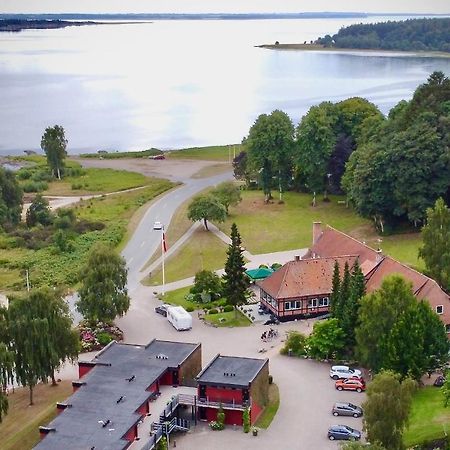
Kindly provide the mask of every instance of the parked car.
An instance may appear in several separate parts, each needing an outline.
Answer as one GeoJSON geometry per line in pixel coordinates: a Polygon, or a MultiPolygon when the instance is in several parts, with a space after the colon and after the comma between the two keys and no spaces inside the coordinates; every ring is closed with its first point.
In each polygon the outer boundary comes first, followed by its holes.
{"type": "Polygon", "coordinates": [[[328,433],[328,438],[331,440],[360,440],[361,436],[361,432],[348,426],[344,425],[334,425],[329,428],[328,433]]]}
{"type": "Polygon", "coordinates": [[[330,377],[334,379],[334,380],[350,378],[351,377],[359,377],[363,376],[361,371],[357,369],[353,369],[347,366],[341,366],[335,365],[337,366],[332,366],[330,370],[330,377]]]}
{"type": "Polygon", "coordinates": [[[162,230],[162,223],[158,221],[154,222],[153,230],[162,230]]]}
{"type": "Polygon", "coordinates": [[[154,160],[164,160],[165,158],[166,157],[162,154],[157,154],[159,155],[155,155],[151,157],[148,157],[154,160]]]}
{"type": "Polygon", "coordinates": [[[348,378],[350,379],[338,380],[335,383],[335,385],[336,389],[340,391],[347,390],[359,392],[365,391],[366,387],[364,380],[361,378],[348,378]]]}
{"type": "Polygon", "coordinates": [[[344,403],[338,402],[336,403],[335,403],[332,409],[332,414],[335,416],[352,416],[356,418],[363,416],[363,412],[362,408],[351,403],[344,403]]]}
{"type": "Polygon", "coordinates": [[[433,385],[437,387],[442,387],[444,385],[445,381],[445,377],[443,375],[439,375],[434,382],[433,385]]]}
{"type": "Polygon", "coordinates": [[[155,308],[155,312],[160,314],[164,316],[165,317],[167,317],[167,310],[170,305],[167,304],[163,304],[156,307],[155,308]]]}

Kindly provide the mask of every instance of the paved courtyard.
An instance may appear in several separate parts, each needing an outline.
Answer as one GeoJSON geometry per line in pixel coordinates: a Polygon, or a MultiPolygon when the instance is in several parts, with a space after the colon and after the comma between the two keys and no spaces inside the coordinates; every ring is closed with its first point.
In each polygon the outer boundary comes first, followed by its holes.
{"type": "Polygon", "coordinates": [[[235,429],[230,427],[220,432],[213,432],[201,424],[185,435],[179,435],[175,437],[177,448],[189,450],[198,449],[211,449],[242,448],[264,450],[284,448],[304,450],[338,449],[339,445],[328,440],[326,434],[329,426],[335,424],[346,424],[358,429],[362,430],[362,420],[358,419],[332,416],[331,411],[334,401],[349,401],[359,405],[365,400],[365,394],[335,391],[334,382],[329,377],[329,364],[308,360],[287,357],[279,354],[286,332],[295,329],[308,334],[311,330],[314,320],[283,323],[275,327],[279,332],[279,337],[267,343],[260,341],[260,335],[270,327],[257,323],[249,327],[233,328],[217,328],[206,325],[193,314],[193,330],[178,333],[165,318],[154,312],[154,307],[162,303],[153,296],[151,288],[140,286],[133,292],[133,302],[127,315],[116,322],[124,330],[127,342],[143,344],[154,338],[202,343],[203,367],[218,353],[226,355],[270,358],[270,371],[280,391],[280,408],[269,429],[261,431],[257,437],[244,434],[241,428],[235,429]],[[258,352],[263,348],[267,351],[264,353],[258,352]]]}

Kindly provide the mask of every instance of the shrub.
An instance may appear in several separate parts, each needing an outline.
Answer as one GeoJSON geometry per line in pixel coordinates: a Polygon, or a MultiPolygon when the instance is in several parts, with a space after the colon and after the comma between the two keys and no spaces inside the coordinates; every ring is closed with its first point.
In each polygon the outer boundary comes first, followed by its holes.
{"type": "Polygon", "coordinates": [[[31,171],[28,169],[21,169],[16,173],[16,177],[20,180],[24,180],[29,179],[32,175],[32,171],[31,171]]]}
{"type": "Polygon", "coordinates": [[[218,314],[218,310],[214,308],[213,308],[209,310],[208,314],[212,315],[214,314],[218,314]]]}
{"type": "Polygon", "coordinates": [[[243,429],[244,433],[248,433],[250,430],[250,417],[249,408],[246,408],[243,412],[243,429]]]}
{"type": "Polygon", "coordinates": [[[41,182],[45,181],[47,182],[52,181],[52,176],[48,171],[44,170],[38,170],[33,173],[31,177],[31,180],[37,182],[41,182]]]}
{"type": "Polygon", "coordinates": [[[45,182],[41,181],[37,182],[33,181],[27,181],[22,187],[24,192],[28,193],[35,192],[40,192],[44,191],[48,188],[48,184],[45,182]]]}
{"type": "Polygon", "coordinates": [[[104,346],[110,343],[110,342],[115,339],[109,334],[107,333],[101,333],[97,334],[97,339],[99,343],[100,344],[104,346]]]}
{"type": "Polygon", "coordinates": [[[81,183],[72,183],[71,188],[73,190],[79,190],[83,189],[83,184],[81,183]]]}
{"type": "Polygon", "coordinates": [[[234,310],[234,307],[231,305],[226,305],[225,307],[224,305],[223,311],[226,312],[230,312],[234,310]]]}
{"type": "Polygon", "coordinates": [[[213,307],[211,305],[205,304],[204,306],[203,304],[203,309],[205,310],[209,310],[213,307]]]}
{"type": "Polygon", "coordinates": [[[292,355],[301,356],[306,354],[305,348],[307,340],[306,336],[301,333],[294,331],[290,331],[288,334],[287,339],[284,346],[280,351],[281,354],[288,354],[289,350],[291,351],[292,355]]]}
{"type": "Polygon", "coordinates": [[[213,421],[209,423],[210,428],[215,431],[219,431],[224,429],[224,425],[220,423],[217,421],[213,421]]]}
{"type": "Polygon", "coordinates": [[[195,309],[191,306],[188,306],[186,309],[187,312],[193,312],[194,310],[195,309]]]}

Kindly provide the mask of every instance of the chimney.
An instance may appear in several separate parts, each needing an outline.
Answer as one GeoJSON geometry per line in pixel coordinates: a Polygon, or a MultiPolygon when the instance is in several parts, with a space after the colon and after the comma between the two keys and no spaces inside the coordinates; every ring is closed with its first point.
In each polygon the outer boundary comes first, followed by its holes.
{"type": "Polygon", "coordinates": [[[295,255],[295,257],[294,255],[295,261],[300,261],[300,256],[299,255],[295,255]]]}
{"type": "Polygon", "coordinates": [[[378,264],[379,263],[383,260],[383,255],[382,250],[383,249],[379,248],[376,250],[376,254],[377,253],[375,262],[378,264]]]}
{"type": "Polygon", "coordinates": [[[312,244],[313,246],[317,243],[322,233],[322,223],[320,222],[313,222],[313,234],[312,239],[313,237],[312,244]]]}

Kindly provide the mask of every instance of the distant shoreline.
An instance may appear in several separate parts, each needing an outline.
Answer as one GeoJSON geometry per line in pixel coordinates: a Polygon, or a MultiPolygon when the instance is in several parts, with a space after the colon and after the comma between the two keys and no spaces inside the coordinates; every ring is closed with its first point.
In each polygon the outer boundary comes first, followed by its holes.
{"type": "Polygon", "coordinates": [[[60,19],[52,20],[43,19],[37,20],[0,20],[0,32],[19,32],[24,30],[35,29],[39,30],[46,29],[58,29],[75,26],[104,25],[138,24],[145,23],[153,23],[149,21],[118,21],[110,22],[88,21],[64,20],[58,20],[60,19]]]}
{"type": "Polygon", "coordinates": [[[445,58],[450,58],[450,53],[435,51],[409,51],[395,50],[373,49],[335,48],[337,47],[325,47],[319,44],[303,44],[287,43],[285,44],[269,44],[255,45],[256,48],[261,48],[270,50],[293,51],[320,51],[338,53],[382,53],[387,55],[392,54],[399,54],[403,56],[432,57],[445,58]]]}

